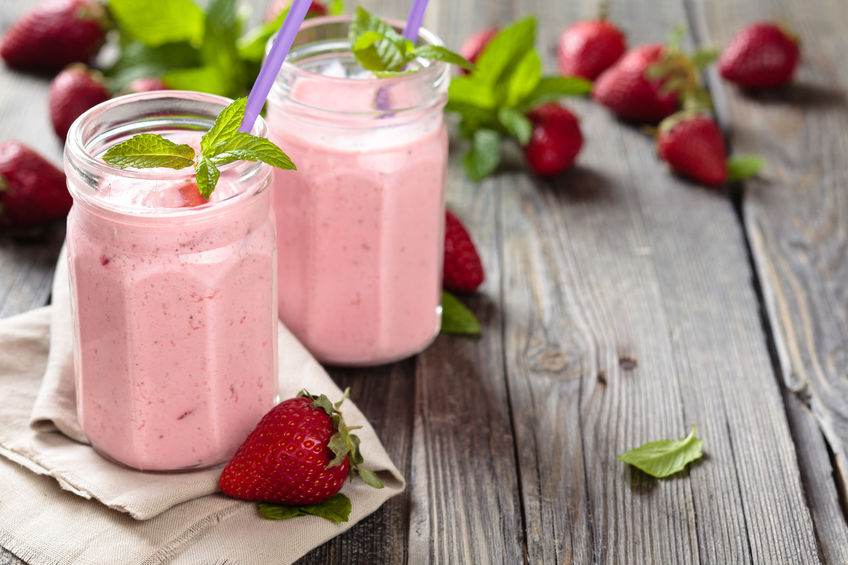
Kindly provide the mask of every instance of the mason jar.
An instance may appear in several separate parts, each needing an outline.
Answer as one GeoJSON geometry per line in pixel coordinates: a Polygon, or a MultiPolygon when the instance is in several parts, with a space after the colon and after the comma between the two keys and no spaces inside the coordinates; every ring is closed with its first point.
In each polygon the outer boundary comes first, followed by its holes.
{"type": "MultiPolygon", "coordinates": [[[[105,150],[139,133],[152,133],[195,146],[230,100],[196,92],[160,91],[119,97],[92,108],[75,121],[69,132],[64,153],[65,172],[74,203],[68,218],[67,243],[74,325],[74,357],[78,419],[93,448],[111,460],[139,470],[168,471],[203,468],[227,461],[274,402],[277,393],[275,224],[270,199],[271,166],[240,161],[222,167],[220,180],[208,203],[197,192],[192,169],[119,169],[102,161],[105,150]]],[[[266,136],[266,124],[259,118],[253,134],[266,136]]]]}
{"type": "MultiPolygon", "coordinates": [[[[444,63],[419,59],[410,64],[405,75],[379,79],[361,69],[351,52],[348,34],[352,16],[313,18],[304,23],[267,99],[270,138],[286,150],[297,165],[297,171],[274,171],[273,204],[277,215],[279,308],[280,319],[321,362],[339,365],[376,365],[408,357],[426,348],[439,332],[444,228],[444,197],[448,144],[443,115],[449,81],[449,69],[444,63]]],[[[422,28],[418,44],[442,44],[436,36],[422,28]]]]}

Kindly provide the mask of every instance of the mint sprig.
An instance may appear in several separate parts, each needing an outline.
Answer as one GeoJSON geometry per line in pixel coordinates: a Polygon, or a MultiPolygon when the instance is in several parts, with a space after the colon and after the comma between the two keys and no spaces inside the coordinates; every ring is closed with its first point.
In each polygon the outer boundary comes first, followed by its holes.
{"type": "Polygon", "coordinates": [[[648,443],[622,454],[617,457],[618,460],[629,464],[656,478],[664,478],[683,470],[687,464],[702,457],[702,441],[695,436],[695,426],[692,426],[690,434],[685,438],[678,440],[671,440],[665,439],[648,443]]]}
{"type": "Polygon", "coordinates": [[[495,171],[501,159],[501,140],[510,138],[525,146],[532,134],[532,124],[526,116],[528,111],[542,104],[567,96],[587,95],[592,89],[592,83],[579,77],[544,76],[541,59],[534,46],[536,38],[536,20],[532,16],[518,21],[501,31],[489,42],[476,61],[476,70],[467,75],[453,78],[449,88],[449,100],[445,110],[457,113],[460,117],[459,129],[461,136],[470,142],[470,148],[463,158],[464,170],[469,178],[477,182],[495,171]]]}
{"type": "Polygon", "coordinates": [[[210,129],[201,137],[199,154],[189,145],[175,143],[157,134],[140,134],[107,150],[103,156],[104,162],[123,169],[129,167],[141,169],[164,167],[179,169],[193,166],[199,192],[208,200],[220,177],[219,167],[237,160],[260,161],[284,170],[294,170],[295,166],[289,157],[278,147],[267,139],[238,131],[244,116],[247,98],[239,98],[221,111],[210,129]]]}
{"type": "Polygon", "coordinates": [[[476,67],[460,55],[442,46],[431,45],[415,46],[414,42],[397,33],[389,24],[361,7],[357,7],[355,16],[349,27],[349,36],[352,52],[364,69],[371,71],[382,77],[403,73],[408,64],[418,58],[436,60],[459,66],[471,71],[476,67]]]}

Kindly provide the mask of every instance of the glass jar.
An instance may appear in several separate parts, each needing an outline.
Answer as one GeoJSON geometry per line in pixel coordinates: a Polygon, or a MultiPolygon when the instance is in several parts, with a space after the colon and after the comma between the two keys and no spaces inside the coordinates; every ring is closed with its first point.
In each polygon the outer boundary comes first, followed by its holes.
{"type": "MultiPolygon", "coordinates": [[[[444,191],[449,140],[442,115],[450,77],[446,64],[422,59],[409,64],[410,73],[390,78],[377,78],[361,70],[352,54],[347,36],[351,16],[312,18],[304,24],[269,96],[267,117],[272,140],[284,147],[297,166],[297,171],[274,171],[273,204],[277,213],[279,310],[281,320],[321,362],[340,365],[376,365],[404,358],[425,349],[439,332],[444,230],[444,191]]],[[[421,29],[419,44],[442,44],[437,37],[421,29]]]]}
{"type": "MultiPolygon", "coordinates": [[[[140,133],[156,133],[199,148],[199,140],[229,99],[193,92],[163,91],[122,96],[94,107],[72,124],[65,149],[65,172],[74,203],[68,218],[67,245],[74,319],[74,354],[78,418],[93,447],[105,457],[138,470],[165,471],[203,468],[226,461],[277,399],[277,353],[275,224],[270,202],[271,167],[261,163],[235,162],[225,167],[209,202],[203,202],[193,181],[193,169],[119,169],[103,162],[101,156],[110,147],[140,133]]],[[[266,135],[266,125],[259,119],[253,134],[266,135]]]]}

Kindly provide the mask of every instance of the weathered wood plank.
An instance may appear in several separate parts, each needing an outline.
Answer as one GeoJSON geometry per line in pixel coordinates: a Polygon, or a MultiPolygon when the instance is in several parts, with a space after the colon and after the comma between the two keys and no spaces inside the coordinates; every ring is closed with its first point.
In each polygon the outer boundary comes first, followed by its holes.
{"type": "Polygon", "coordinates": [[[720,118],[728,126],[734,151],[762,154],[769,162],[762,179],[746,183],[742,204],[744,221],[775,342],[778,361],[785,386],[809,403],[835,455],[837,468],[832,477],[828,460],[821,461],[824,449],[803,418],[807,415],[795,399],[787,400],[788,411],[797,429],[800,461],[812,479],[805,481],[815,520],[823,555],[838,556],[836,562],[846,562],[848,528],[841,512],[834,477],[845,490],[848,467],[848,293],[846,285],[848,278],[848,197],[845,190],[848,148],[848,81],[841,71],[848,42],[843,34],[848,24],[848,7],[841,0],[818,0],[801,5],[788,1],[761,1],[747,2],[689,0],[702,41],[724,46],[742,25],[757,20],[783,20],[801,36],[803,56],[794,85],[768,93],[746,93],[710,74],[720,118]]]}
{"type": "MultiPolygon", "coordinates": [[[[502,178],[506,351],[510,392],[519,450],[524,508],[532,508],[534,496],[548,502],[570,494],[578,505],[584,479],[594,560],[602,562],[818,562],[817,550],[779,391],[769,360],[752,287],[739,282],[751,279],[743,237],[731,203],[725,196],[673,179],[656,160],[651,141],[637,131],[615,122],[595,105],[576,102],[588,140],[578,170],[553,182],[529,182],[523,175],[502,178]],[[667,481],[653,481],[615,462],[616,455],[643,442],[664,437],[678,437],[696,422],[708,456],[685,476],[667,481]],[[562,464],[537,468],[533,441],[559,421],[564,445],[571,445],[566,427],[579,424],[583,448],[561,453],[562,464]],[[584,473],[564,472],[582,455],[584,473]],[[579,419],[566,410],[579,405],[579,419]],[[562,360],[550,366],[539,359],[562,360]]],[[[632,44],[663,39],[669,28],[686,21],[682,2],[611,2],[612,17],[626,24],[632,44]]],[[[569,5],[552,12],[540,1],[522,3],[518,12],[544,13],[540,45],[550,46],[566,23],[592,12],[594,2],[569,5]]],[[[564,512],[557,525],[543,522],[542,539],[566,540],[574,516],[564,512]]],[[[554,550],[561,561],[577,560],[565,542],[554,550]]],[[[536,549],[540,563],[545,550],[536,549]]]]}

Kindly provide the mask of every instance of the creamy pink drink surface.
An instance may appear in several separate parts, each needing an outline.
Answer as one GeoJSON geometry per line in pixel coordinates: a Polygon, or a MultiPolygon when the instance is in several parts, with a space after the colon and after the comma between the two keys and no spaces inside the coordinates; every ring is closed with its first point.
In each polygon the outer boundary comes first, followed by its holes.
{"type": "Polygon", "coordinates": [[[125,465],[144,470],[198,469],[227,460],[274,402],[276,391],[275,255],[273,216],[269,211],[268,189],[257,195],[255,183],[246,183],[224,172],[209,204],[190,207],[198,201],[189,175],[182,179],[171,170],[165,180],[150,180],[158,170],[143,170],[143,178],[104,177],[91,205],[77,200],[70,214],[67,238],[70,270],[75,286],[75,315],[79,353],[76,357],[78,419],[96,450],[125,465]],[[130,215],[113,214],[116,209],[130,215]]]}
{"type": "MultiPolygon", "coordinates": [[[[439,105],[434,113],[397,125],[391,125],[396,116],[374,117],[366,127],[355,115],[338,117],[328,124],[285,102],[269,104],[268,119],[271,139],[286,149],[297,166],[297,172],[275,170],[273,201],[277,218],[279,269],[279,317],[320,361],[345,365],[367,365],[392,361],[423,350],[433,339],[439,328],[447,136],[439,105]]],[[[380,96],[403,97],[402,86],[387,92],[365,86],[365,81],[350,80],[304,81],[295,85],[292,98],[312,107],[334,107],[341,99],[348,108],[373,108],[380,96]]]]}

